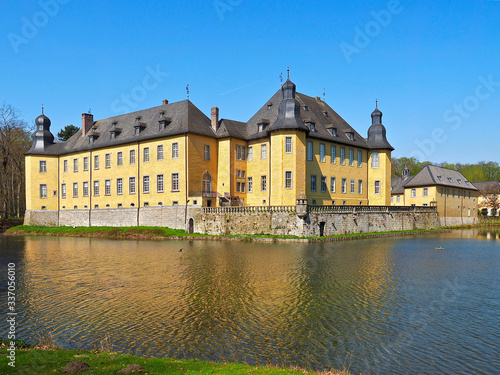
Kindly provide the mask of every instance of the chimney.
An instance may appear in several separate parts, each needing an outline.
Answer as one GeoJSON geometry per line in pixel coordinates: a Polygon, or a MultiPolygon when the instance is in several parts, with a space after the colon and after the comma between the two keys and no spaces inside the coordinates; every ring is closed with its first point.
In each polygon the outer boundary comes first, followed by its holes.
{"type": "Polygon", "coordinates": [[[90,130],[93,125],[93,114],[87,113],[83,113],[82,116],[82,136],[83,136],[90,130]]]}
{"type": "Polygon", "coordinates": [[[211,126],[215,133],[216,132],[217,132],[219,117],[219,108],[217,107],[212,107],[211,112],[211,126]]]}
{"type": "Polygon", "coordinates": [[[166,99],[165,98],[162,102],[163,105],[167,105],[168,104],[168,100],[166,99]]]}

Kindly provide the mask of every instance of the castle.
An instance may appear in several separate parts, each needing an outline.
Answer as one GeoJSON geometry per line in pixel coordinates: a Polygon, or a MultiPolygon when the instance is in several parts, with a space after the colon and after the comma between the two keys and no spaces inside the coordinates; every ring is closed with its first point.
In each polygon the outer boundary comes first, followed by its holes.
{"type": "Polygon", "coordinates": [[[43,113],[37,117],[32,146],[26,155],[27,224],[66,225],[74,221],[61,220],[71,214],[89,217],[88,225],[96,225],[90,220],[108,210],[115,225],[128,223],[119,219],[128,212],[149,207],[183,207],[187,213],[188,208],[236,206],[293,206],[301,194],[306,196],[309,205],[320,206],[353,205],[390,206],[391,192],[391,152],[393,148],[386,139],[386,130],[382,122],[382,114],[376,106],[366,138],[358,133],[323,100],[296,92],[296,85],[288,78],[285,83],[246,123],[227,119],[219,119],[219,108],[213,107],[210,119],[188,100],[170,103],[166,100],[159,106],[95,121],[92,114],[82,113],[82,129],[65,142],[55,142],[50,130],[51,120],[43,113]]]}

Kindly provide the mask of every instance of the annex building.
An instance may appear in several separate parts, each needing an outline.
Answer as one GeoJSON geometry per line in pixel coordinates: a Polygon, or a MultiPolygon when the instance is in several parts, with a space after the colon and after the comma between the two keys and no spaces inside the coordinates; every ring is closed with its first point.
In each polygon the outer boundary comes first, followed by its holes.
{"type": "Polygon", "coordinates": [[[360,205],[390,205],[391,191],[391,152],[393,148],[387,141],[381,113],[377,107],[373,110],[366,138],[356,131],[323,100],[296,92],[296,85],[288,78],[278,91],[246,122],[219,118],[219,108],[213,107],[210,119],[189,100],[169,103],[165,99],[160,106],[95,121],[92,114],[83,113],[81,130],[65,142],[55,142],[50,130],[51,120],[43,113],[35,119],[37,129],[33,135],[33,145],[26,155],[27,203],[26,224],[64,225],[79,224],[83,220],[90,225],[149,225],[159,221],[140,219],[139,209],[177,206],[177,216],[187,219],[190,208],[236,206],[295,206],[299,197],[305,195],[309,205],[317,206],[360,205]]]}
{"type": "Polygon", "coordinates": [[[441,225],[454,225],[473,224],[477,223],[478,211],[478,188],[459,172],[455,170],[432,165],[427,165],[415,175],[411,176],[408,168],[403,168],[403,176],[392,178],[391,206],[412,206],[437,207],[437,211],[440,217],[441,225]]]}

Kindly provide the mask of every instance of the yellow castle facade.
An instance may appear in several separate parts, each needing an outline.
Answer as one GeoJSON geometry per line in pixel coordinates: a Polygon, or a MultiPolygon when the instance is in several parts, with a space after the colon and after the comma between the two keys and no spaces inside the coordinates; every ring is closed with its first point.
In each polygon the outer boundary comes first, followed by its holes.
{"type": "Polygon", "coordinates": [[[372,119],[367,138],[361,136],[329,106],[323,100],[297,93],[295,85],[288,79],[281,87],[247,123],[219,118],[219,108],[213,107],[210,119],[188,100],[172,103],[165,101],[160,106],[96,121],[91,114],[82,114],[82,129],[65,142],[55,142],[50,130],[51,121],[42,113],[36,120],[37,129],[33,136],[33,145],[26,155],[27,211],[61,212],[71,210],[87,210],[90,216],[94,210],[171,206],[200,207],[239,206],[293,206],[302,193],[306,195],[309,205],[390,205],[391,191],[391,146],[387,141],[385,128],[382,124],[382,113],[376,108],[371,115],[372,119]]]}

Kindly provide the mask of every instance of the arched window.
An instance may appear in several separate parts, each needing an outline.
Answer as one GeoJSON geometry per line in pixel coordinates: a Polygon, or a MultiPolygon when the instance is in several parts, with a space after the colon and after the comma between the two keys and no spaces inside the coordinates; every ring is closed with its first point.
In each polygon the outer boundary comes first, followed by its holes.
{"type": "Polygon", "coordinates": [[[212,192],[211,186],[211,182],[212,180],[210,174],[207,172],[206,171],[203,175],[202,180],[202,195],[205,196],[211,196],[211,190],[212,192]]]}

